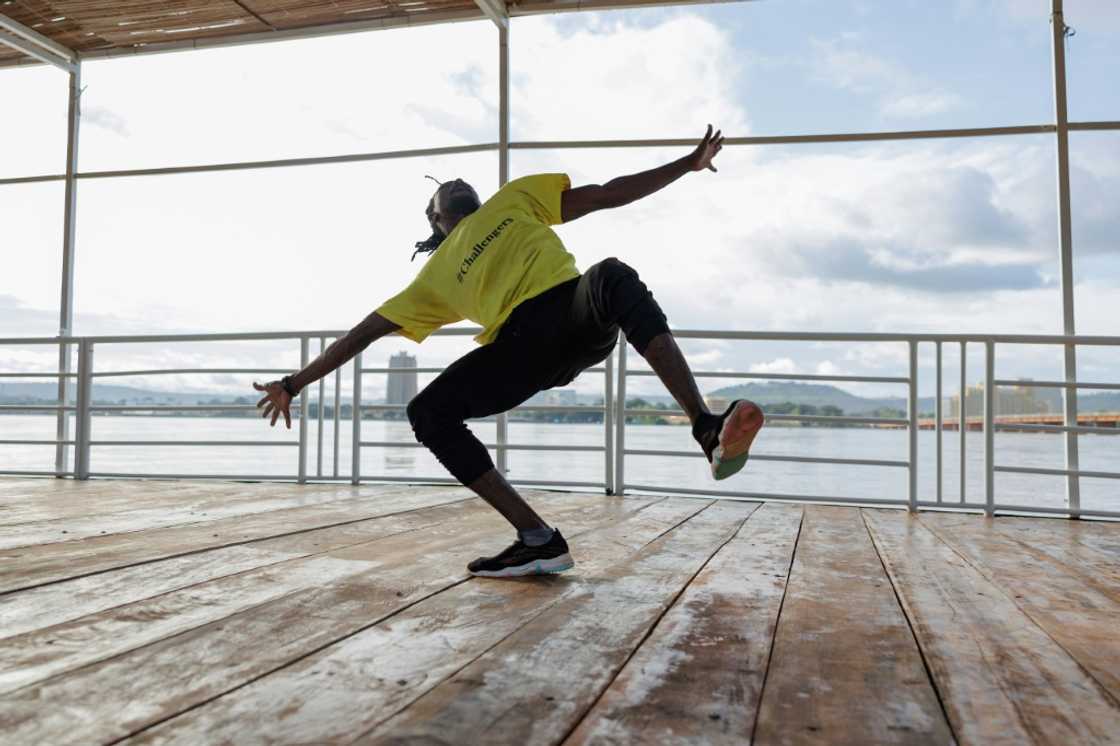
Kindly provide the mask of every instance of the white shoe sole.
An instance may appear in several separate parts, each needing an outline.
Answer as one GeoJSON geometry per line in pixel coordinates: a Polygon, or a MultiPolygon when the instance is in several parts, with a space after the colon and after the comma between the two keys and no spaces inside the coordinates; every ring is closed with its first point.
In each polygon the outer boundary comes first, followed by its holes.
{"type": "Polygon", "coordinates": [[[535,560],[520,566],[511,567],[495,571],[469,571],[471,575],[481,577],[515,577],[531,575],[560,573],[574,567],[574,562],[568,552],[555,558],[535,560]]]}

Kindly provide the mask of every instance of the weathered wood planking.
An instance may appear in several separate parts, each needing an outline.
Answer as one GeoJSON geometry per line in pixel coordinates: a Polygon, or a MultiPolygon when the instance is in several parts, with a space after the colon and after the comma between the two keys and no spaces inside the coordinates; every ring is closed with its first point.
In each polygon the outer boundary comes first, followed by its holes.
{"type": "Polygon", "coordinates": [[[736,746],[750,741],[779,611],[801,523],[802,507],[768,502],[751,515],[734,539],[722,548],[681,595],[564,744],[652,744],[687,743],[736,746]]]}
{"type": "MultiPolygon", "coordinates": [[[[1109,583],[1120,583],[1120,522],[1056,519],[1046,520],[1001,516],[989,522],[997,531],[1021,541],[1034,548],[1053,553],[1055,557],[1071,562],[1092,576],[1107,579],[1109,583]]],[[[946,513],[946,518],[959,516],[946,513]]]]}
{"type": "MultiPolygon", "coordinates": [[[[21,522],[0,527],[0,551],[31,545],[53,543],[188,524],[198,525],[231,517],[244,516],[288,508],[344,503],[371,494],[368,488],[362,493],[351,487],[309,488],[295,496],[286,489],[246,490],[238,494],[226,485],[224,490],[198,492],[181,490],[172,501],[159,493],[147,497],[146,504],[108,512],[99,512],[100,506],[95,502],[85,505],[86,514],[21,522]]],[[[377,492],[378,496],[410,491],[406,486],[394,490],[377,492]]]]}
{"type": "MultiPolygon", "coordinates": [[[[117,605],[108,610],[0,640],[0,692],[5,692],[241,612],[303,589],[341,582],[348,576],[386,566],[382,556],[421,544],[437,546],[442,536],[445,546],[459,531],[470,532],[502,526],[502,519],[480,499],[390,516],[369,523],[366,541],[303,557],[296,555],[256,568],[197,584],[134,603],[117,605]],[[404,534],[403,541],[387,542],[382,540],[404,534]]],[[[595,496],[576,496],[557,512],[560,516],[601,511],[601,499],[595,496]]]]}
{"type": "Polygon", "coordinates": [[[541,614],[385,724],[356,743],[416,743],[448,740],[458,743],[515,744],[557,743],[569,733],[681,590],[720,547],[732,537],[757,505],[723,501],[703,511],[646,547],[630,560],[617,564],[598,575],[579,592],[541,614]]]}
{"type": "Polygon", "coordinates": [[[53,544],[32,546],[0,552],[0,594],[88,574],[203,550],[366,519],[469,498],[465,489],[434,490],[420,488],[387,497],[377,495],[331,504],[282,509],[243,517],[232,517],[202,524],[162,528],[53,544]]]}
{"type": "Polygon", "coordinates": [[[1064,556],[1064,546],[1051,544],[1043,549],[997,531],[990,520],[975,520],[965,523],[935,514],[921,516],[921,523],[959,553],[988,580],[1003,591],[1020,608],[1120,702],[1120,582],[1112,582],[1080,567],[1076,556],[1064,556]]]}
{"type": "Polygon", "coordinates": [[[139,480],[95,480],[88,482],[70,482],[80,486],[65,500],[55,496],[24,501],[0,513],[0,528],[40,521],[120,515],[139,510],[158,508],[173,512],[183,508],[200,512],[262,500],[288,501],[290,507],[358,497],[376,492],[382,494],[405,492],[417,487],[405,484],[386,486],[338,484],[246,483],[191,481],[152,482],[139,480]]]}
{"type": "Polygon", "coordinates": [[[134,500],[144,500],[147,495],[163,495],[171,499],[174,494],[186,491],[197,493],[214,489],[219,484],[184,481],[172,481],[156,482],[124,480],[111,482],[99,480],[79,481],[67,479],[42,479],[37,484],[20,491],[9,491],[0,493],[0,525],[26,520],[81,514],[95,504],[110,510],[117,508],[127,509],[134,500]]]}
{"type": "MultiPolygon", "coordinates": [[[[603,575],[646,545],[707,506],[708,502],[670,498],[570,541],[578,564],[572,573],[559,577],[506,580],[473,579],[428,598],[398,614],[238,690],[150,729],[135,740],[140,743],[187,743],[211,742],[264,743],[329,743],[349,740],[384,720],[550,607],[598,582],[603,575]]],[[[417,568],[424,575],[435,570],[430,566],[417,568]]],[[[431,561],[447,565],[441,556],[431,561]]]]}
{"type": "Polygon", "coordinates": [[[1113,744],[1120,729],[1120,710],[1098,683],[1001,591],[914,517],[896,512],[865,510],[865,518],[911,620],[957,737],[962,744],[1062,744],[1113,744]]]}
{"type": "MultiPolygon", "coordinates": [[[[9,594],[0,601],[0,638],[32,631],[211,580],[287,560],[312,555],[371,540],[385,534],[386,526],[378,521],[398,518],[412,530],[422,531],[445,520],[442,506],[438,509],[428,509],[386,517],[376,517],[350,523],[202,551],[58,582],[9,594]]],[[[472,505],[471,510],[484,508],[480,500],[451,503],[448,507],[472,505]]],[[[527,491],[527,499],[548,497],[527,491]]],[[[482,512],[495,515],[488,507],[482,512]]]]}
{"type": "MultiPolygon", "coordinates": [[[[36,743],[102,742],[121,737],[212,699],[325,648],[351,645],[355,635],[427,597],[466,580],[465,560],[510,541],[510,528],[496,517],[490,521],[476,521],[470,526],[446,521],[424,535],[398,534],[365,547],[351,547],[334,554],[332,560],[367,562],[371,570],[286,594],[273,601],[115,657],[8,694],[0,714],[0,728],[24,741],[36,743]]],[[[650,502],[592,497],[587,505],[553,509],[573,536],[596,526],[621,524],[649,506],[650,502]]],[[[217,741],[208,734],[193,738],[195,743],[217,741]]],[[[381,683],[399,689],[395,679],[381,683]]],[[[412,659],[406,655],[399,664],[409,665],[412,659]]],[[[253,685],[239,691],[259,691],[253,685]]],[[[359,689],[373,685],[362,680],[359,689]]],[[[422,668],[413,672],[423,677],[422,668]]]]}
{"type": "Polygon", "coordinates": [[[922,661],[921,655],[857,508],[812,506],[806,508],[769,665],[756,726],[755,743],[764,746],[771,744],[949,744],[954,740],[922,661]]]}

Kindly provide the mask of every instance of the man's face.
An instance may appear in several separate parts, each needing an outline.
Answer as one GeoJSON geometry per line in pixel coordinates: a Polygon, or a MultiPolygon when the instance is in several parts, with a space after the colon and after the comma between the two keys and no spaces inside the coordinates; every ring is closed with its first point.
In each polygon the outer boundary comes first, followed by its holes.
{"type": "Polygon", "coordinates": [[[429,203],[426,212],[429,222],[433,229],[447,235],[453,227],[452,220],[473,212],[481,204],[477,193],[472,186],[461,179],[442,183],[437,189],[429,203]]]}

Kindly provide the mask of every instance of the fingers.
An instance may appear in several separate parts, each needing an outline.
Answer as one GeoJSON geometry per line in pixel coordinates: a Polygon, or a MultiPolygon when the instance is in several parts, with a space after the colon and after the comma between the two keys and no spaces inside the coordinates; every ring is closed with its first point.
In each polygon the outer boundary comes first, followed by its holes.
{"type": "Polygon", "coordinates": [[[274,426],[280,414],[280,410],[278,407],[273,409],[271,420],[270,422],[270,426],[274,426]]]}
{"type": "Polygon", "coordinates": [[[288,407],[284,407],[282,411],[284,416],[285,422],[287,429],[291,430],[291,419],[290,412],[288,407]]]}
{"type": "Polygon", "coordinates": [[[256,407],[259,408],[266,402],[269,401],[270,397],[266,395],[266,396],[261,399],[257,404],[256,407]]]}
{"type": "Polygon", "coordinates": [[[260,385],[258,382],[254,381],[253,384],[254,388],[259,391],[265,391],[267,390],[265,386],[260,385]]]}
{"type": "Polygon", "coordinates": [[[264,409],[262,414],[262,418],[267,418],[272,412],[276,407],[275,403],[270,401],[264,409]]]}

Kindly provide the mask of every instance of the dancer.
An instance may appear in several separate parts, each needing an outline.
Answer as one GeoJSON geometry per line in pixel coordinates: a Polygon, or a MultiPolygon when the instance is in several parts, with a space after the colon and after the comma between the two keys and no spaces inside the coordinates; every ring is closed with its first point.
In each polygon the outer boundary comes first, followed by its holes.
{"type": "Polygon", "coordinates": [[[720,415],[709,412],[661,309],[634,269],[613,257],[580,272],[551,225],[570,222],[597,210],[619,207],[656,192],[691,171],[717,170],[712,161],[724,138],[710,126],[692,153],[659,168],[573,189],[564,173],[535,174],[510,181],[483,204],[472,186],[459,179],[440,184],[425,210],[432,236],[416,244],[416,252],[431,255],[412,283],[380,306],[301,371],[255,388],[266,393],[257,405],[274,426],[281,415],[290,429],[290,401],[306,386],[337,369],[377,339],[394,332],[419,343],[439,327],[468,319],[484,327],[475,338],[481,345],[450,365],[408,403],[407,414],[416,436],[457,479],[502,514],[517,529],[517,540],[498,555],[476,559],[467,566],[471,574],[497,577],[561,572],[574,566],[568,546],[560,531],[546,523],[495,468],[486,448],[471,432],[464,421],[508,411],[538,392],[570,383],[580,372],[603,361],[616,344],[619,330],[646,360],[687,415],[696,441],[709,461],[714,479],[725,479],[746,465],[749,449],[765,419],[755,403],[737,399],[720,415]]]}

